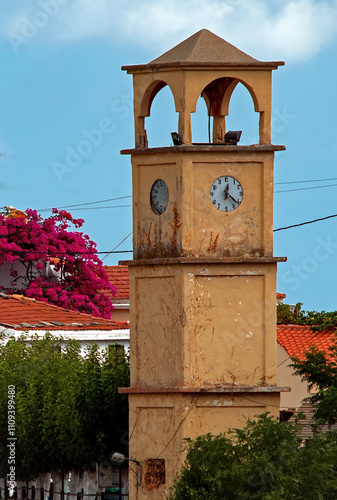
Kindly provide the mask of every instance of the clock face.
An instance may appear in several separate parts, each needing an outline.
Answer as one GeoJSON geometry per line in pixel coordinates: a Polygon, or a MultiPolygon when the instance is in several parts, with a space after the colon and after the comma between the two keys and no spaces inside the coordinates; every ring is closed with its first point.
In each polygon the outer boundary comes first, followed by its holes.
{"type": "Polygon", "coordinates": [[[210,192],[210,197],[213,204],[217,209],[222,211],[229,212],[234,210],[241,204],[243,196],[243,192],[241,184],[234,178],[230,176],[221,176],[212,184],[210,192]]]}
{"type": "Polygon", "coordinates": [[[169,198],[169,193],[167,185],[163,179],[157,179],[153,184],[151,189],[150,196],[150,201],[152,210],[158,215],[160,215],[164,213],[167,207],[169,198]]]}

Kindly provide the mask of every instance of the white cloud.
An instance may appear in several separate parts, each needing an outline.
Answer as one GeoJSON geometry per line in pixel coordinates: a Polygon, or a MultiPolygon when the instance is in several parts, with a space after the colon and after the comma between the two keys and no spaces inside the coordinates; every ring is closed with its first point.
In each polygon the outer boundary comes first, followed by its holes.
{"type": "Polygon", "coordinates": [[[202,28],[207,28],[256,58],[265,59],[285,59],[289,62],[308,59],[334,40],[337,34],[337,0],[207,0],[173,0],[169,2],[161,0],[118,0],[39,0],[32,5],[31,0],[22,0],[20,9],[16,9],[11,15],[4,15],[7,24],[2,23],[2,32],[20,34],[24,22],[40,20],[41,25],[34,36],[38,39],[71,43],[83,39],[93,37],[122,42],[131,46],[142,46],[153,50],[153,58],[202,28]],[[57,13],[49,15],[48,22],[44,25],[37,12],[47,11],[47,5],[52,6],[57,5],[57,13]]]}

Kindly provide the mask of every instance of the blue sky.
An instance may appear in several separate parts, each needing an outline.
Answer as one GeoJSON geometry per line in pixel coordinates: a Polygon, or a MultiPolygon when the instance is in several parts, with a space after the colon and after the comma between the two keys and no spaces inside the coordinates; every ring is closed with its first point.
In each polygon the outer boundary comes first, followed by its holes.
{"type": "MultiPolygon", "coordinates": [[[[131,170],[129,157],[120,155],[120,149],[133,147],[132,78],[120,69],[122,65],[148,62],[202,28],[207,28],[257,59],[266,60],[284,60],[287,64],[273,73],[273,144],[285,144],[288,150],[276,154],[274,229],[337,214],[336,122],[337,108],[335,89],[337,74],[337,2],[332,0],[189,0],[185,1],[139,0],[0,0],[0,55],[2,63],[2,76],[0,80],[0,206],[11,205],[20,209],[35,208],[48,217],[51,207],[68,207],[73,215],[85,219],[84,231],[97,243],[99,251],[110,252],[132,231],[131,204],[131,170]]],[[[337,298],[334,290],[337,276],[337,217],[292,229],[275,232],[274,255],[288,257],[287,263],[279,264],[277,290],[286,294],[288,303],[303,302],[305,310],[337,310],[337,298]]],[[[229,128],[243,130],[242,142],[255,142],[257,118],[247,91],[237,89],[230,109],[229,128]]],[[[175,112],[165,114],[166,129],[159,126],[171,98],[163,90],[154,101],[151,117],[147,124],[150,146],[162,145],[169,132],[177,128],[175,112]]],[[[116,264],[121,258],[131,258],[131,254],[111,254],[104,259],[105,264],[116,264]]],[[[117,250],[131,250],[130,235],[117,250]]],[[[198,111],[194,119],[201,137],[205,132],[198,123],[198,111]]]]}

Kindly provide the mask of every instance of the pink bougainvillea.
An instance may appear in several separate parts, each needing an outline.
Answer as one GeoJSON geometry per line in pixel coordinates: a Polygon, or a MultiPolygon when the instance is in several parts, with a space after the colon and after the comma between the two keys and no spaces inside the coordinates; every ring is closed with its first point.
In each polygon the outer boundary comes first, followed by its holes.
{"type": "Polygon", "coordinates": [[[10,272],[12,279],[11,288],[0,287],[8,293],[19,292],[29,297],[62,307],[87,313],[100,317],[109,318],[113,307],[107,293],[115,295],[116,289],[110,282],[101,260],[97,256],[96,244],[81,232],[68,230],[72,225],[78,230],[85,222],[81,219],[74,219],[69,212],[54,209],[51,217],[44,219],[34,210],[27,209],[25,213],[21,212],[17,215],[0,215],[0,266],[6,262],[13,263],[13,268],[10,272]],[[19,275],[15,268],[15,261],[19,261],[25,267],[25,274],[19,275]],[[52,271],[51,276],[44,272],[48,266],[52,271]]]}

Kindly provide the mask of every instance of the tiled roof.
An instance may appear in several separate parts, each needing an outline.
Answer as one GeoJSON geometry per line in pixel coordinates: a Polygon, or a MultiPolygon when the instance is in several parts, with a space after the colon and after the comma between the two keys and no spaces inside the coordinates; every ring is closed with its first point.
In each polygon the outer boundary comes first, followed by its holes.
{"type": "Polygon", "coordinates": [[[310,326],[304,325],[296,325],[290,324],[288,325],[278,325],[277,330],[277,340],[280,345],[285,348],[290,357],[296,356],[300,359],[304,359],[303,353],[309,350],[311,346],[316,346],[320,351],[324,351],[325,353],[329,353],[328,348],[334,344],[335,334],[335,329],[326,329],[322,331],[314,332],[312,331],[310,326]]]}
{"type": "Polygon", "coordinates": [[[129,299],[129,277],[128,266],[124,265],[119,265],[115,266],[104,266],[105,269],[109,277],[109,281],[117,288],[117,294],[113,297],[111,296],[112,299],[118,300],[125,299],[129,299]]]}
{"type": "Polygon", "coordinates": [[[129,329],[129,322],[117,321],[94,317],[88,314],[80,313],[76,311],[72,311],[24,297],[20,295],[9,296],[0,292],[0,326],[16,330],[36,330],[57,331],[62,330],[66,331],[95,330],[116,330],[129,329]]]}
{"type": "Polygon", "coordinates": [[[286,294],[278,293],[276,295],[278,300],[283,299],[287,298],[286,297],[286,294]]]}
{"type": "Polygon", "coordinates": [[[206,29],[202,29],[177,45],[154,60],[149,63],[149,65],[164,63],[181,62],[199,63],[203,62],[210,63],[215,62],[222,63],[245,64],[257,64],[260,62],[248,55],[218,36],[206,29]]]}
{"type": "Polygon", "coordinates": [[[163,54],[150,62],[146,65],[126,66],[122,66],[122,68],[131,72],[137,70],[142,69],[167,67],[205,65],[210,66],[243,66],[266,67],[282,65],[285,62],[266,62],[257,60],[237,48],[218,36],[206,29],[202,29],[163,54]]]}

